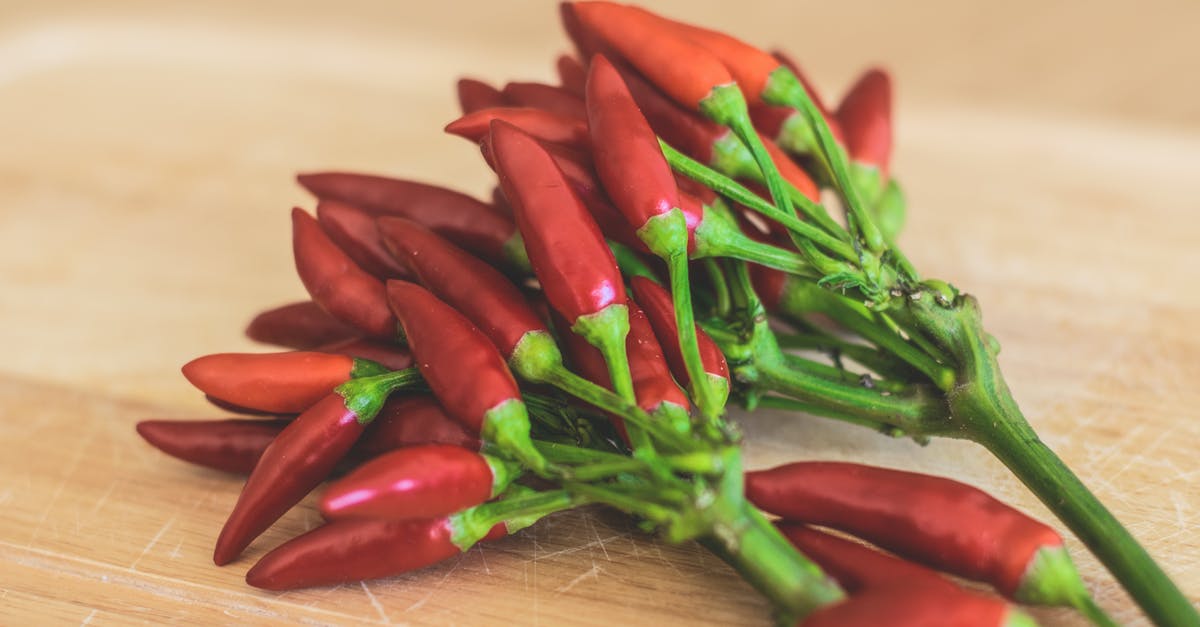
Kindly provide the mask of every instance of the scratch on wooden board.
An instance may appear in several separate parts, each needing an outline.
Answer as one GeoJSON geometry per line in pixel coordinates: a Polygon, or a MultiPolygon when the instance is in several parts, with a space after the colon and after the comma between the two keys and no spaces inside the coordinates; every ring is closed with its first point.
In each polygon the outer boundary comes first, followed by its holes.
{"type": "Polygon", "coordinates": [[[603,570],[593,562],[592,567],[587,571],[577,576],[567,583],[555,589],[555,594],[561,594],[567,592],[586,579],[591,578],[599,580],[599,575],[603,570]]]}
{"type": "Polygon", "coordinates": [[[370,590],[366,582],[360,582],[360,584],[362,589],[368,598],[371,604],[377,612],[384,624],[390,625],[392,622],[386,613],[384,607],[370,590]]]}
{"type": "Polygon", "coordinates": [[[601,539],[593,519],[591,515],[584,515],[583,519],[592,533],[604,554],[606,560],[611,562],[612,560],[607,550],[604,540],[601,539]]]}
{"type": "Polygon", "coordinates": [[[446,582],[450,577],[459,567],[463,559],[463,554],[459,554],[452,565],[437,583],[433,585],[427,593],[421,598],[408,607],[404,612],[411,612],[423,606],[431,599],[433,595],[440,591],[446,582]]]}
{"type": "Polygon", "coordinates": [[[98,610],[94,609],[81,621],[80,626],[82,627],[91,623],[92,620],[95,616],[98,610]]]}
{"type": "Polygon", "coordinates": [[[85,450],[94,438],[94,432],[89,431],[87,436],[79,443],[59,480],[54,492],[39,518],[37,526],[30,539],[29,546],[33,546],[43,528],[44,523],[55,506],[68,482],[68,479],[72,477],[82,458],[85,450]]]}
{"type": "Polygon", "coordinates": [[[162,536],[172,525],[176,521],[176,517],[172,516],[158,531],[147,544],[139,555],[129,567],[130,570],[135,570],[138,563],[157,543],[162,536]]]}
{"type": "Polygon", "coordinates": [[[491,571],[484,553],[485,553],[484,549],[482,545],[476,545],[477,552],[480,557],[484,570],[487,575],[492,575],[491,571]]]}

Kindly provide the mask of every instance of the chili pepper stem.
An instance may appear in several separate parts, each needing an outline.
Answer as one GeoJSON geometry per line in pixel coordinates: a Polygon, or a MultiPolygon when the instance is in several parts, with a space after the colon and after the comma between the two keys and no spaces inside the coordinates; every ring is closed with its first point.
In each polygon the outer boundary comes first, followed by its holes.
{"type": "Polygon", "coordinates": [[[821,276],[804,257],[794,252],[751,239],[727,221],[720,211],[705,208],[704,217],[696,231],[697,246],[696,257],[729,257],[759,264],[764,266],[811,279],[816,279],[821,276]]]}
{"type": "Polygon", "coordinates": [[[363,425],[369,424],[375,417],[391,393],[400,389],[421,383],[423,379],[417,366],[406,369],[352,379],[340,385],[335,391],[345,399],[345,406],[354,412],[359,423],[363,425]]]}
{"type": "Polygon", "coordinates": [[[957,435],[981,443],[1013,472],[1101,561],[1157,625],[1200,625],[1200,614],[1133,536],[1115,518],[1057,455],[1043,443],[1024,417],[1008,389],[983,329],[977,300],[968,295],[937,299],[927,296],[907,300],[909,310],[930,338],[952,354],[958,364],[958,384],[946,394],[951,413],[961,431],[957,435]]]}
{"type": "Polygon", "coordinates": [[[788,410],[816,415],[867,428],[889,437],[897,438],[907,436],[903,430],[896,426],[879,421],[860,417],[851,413],[839,413],[791,398],[775,396],[762,396],[758,401],[758,407],[788,410]]]}
{"type": "Polygon", "coordinates": [[[530,435],[530,420],[524,403],[518,399],[509,399],[488,410],[485,415],[481,435],[485,442],[492,444],[508,455],[512,456],[539,475],[545,476],[554,470],[533,444],[530,435]]]}

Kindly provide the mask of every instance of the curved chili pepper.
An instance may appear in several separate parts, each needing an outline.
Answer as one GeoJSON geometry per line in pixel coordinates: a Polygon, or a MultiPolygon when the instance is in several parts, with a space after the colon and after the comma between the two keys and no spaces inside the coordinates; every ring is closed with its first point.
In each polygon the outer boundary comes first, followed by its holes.
{"type": "Polygon", "coordinates": [[[314,350],[318,352],[340,354],[377,363],[391,370],[401,370],[412,366],[412,356],[405,348],[393,343],[388,343],[362,338],[352,338],[320,346],[314,350]]]}
{"type": "Polygon", "coordinates": [[[323,231],[315,219],[297,207],[292,213],[293,231],[293,247],[297,272],[313,300],[335,317],[373,336],[387,338],[395,337],[396,321],[387,308],[382,282],[357,266],[323,231]]]}
{"type": "Polygon", "coordinates": [[[492,189],[492,208],[509,220],[513,220],[513,214],[512,209],[504,195],[502,190],[498,184],[492,189]]]}
{"type": "Polygon", "coordinates": [[[897,585],[871,589],[842,601],[819,609],[798,623],[798,627],[877,627],[884,624],[890,627],[1030,627],[1037,625],[1026,614],[997,598],[972,593],[957,587],[897,585]]]}
{"type": "Polygon", "coordinates": [[[396,278],[408,278],[410,274],[405,267],[394,259],[382,244],[373,216],[348,204],[332,200],[319,202],[316,209],[317,220],[325,232],[360,268],[381,279],[396,278]]]}
{"type": "Polygon", "coordinates": [[[297,176],[299,183],[321,200],[338,200],[373,214],[399,216],[418,222],[454,243],[494,264],[522,266],[524,258],[523,244],[513,222],[496,212],[488,205],[460,192],[429,184],[370,175],[332,172],[297,176]]]}
{"type": "Polygon", "coordinates": [[[613,305],[624,304],[624,284],[612,254],[594,220],[574,193],[552,157],[534,138],[514,126],[498,121],[492,127],[492,146],[496,167],[505,195],[513,206],[517,223],[524,238],[530,260],[551,305],[573,325],[583,316],[593,315],[613,305]]]}
{"type": "Polygon", "coordinates": [[[317,304],[311,301],[302,301],[287,304],[260,312],[252,319],[245,331],[246,336],[255,341],[296,349],[304,350],[332,342],[350,338],[358,334],[354,328],[333,317],[317,304]]]}
{"type": "MultiPolygon", "coordinates": [[[[364,520],[341,520],[328,523],[293,539],[278,547],[263,557],[246,575],[248,585],[263,589],[281,590],[359,581],[396,575],[428,566],[460,554],[464,549],[455,544],[457,519],[453,516],[442,518],[394,521],[364,520]]],[[[507,527],[500,522],[482,540],[494,540],[507,534],[507,527]]]]}
{"type": "Polygon", "coordinates": [[[586,81],[586,70],[582,64],[576,58],[569,55],[564,54],[557,57],[556,62],[556,69],[562,88],[580,97],[583,97],[586,81]]]}
{"type": "Polygon", "coordinates": [[[223,565],[235,559],[250,543],[329,475],[363,432],[366,417],[347,407],[347,399],[334,391],[323,398],[289,424],[266,449],[248,479],[217,540],[213,558],[216,565],[223,565]]]}
{"type": "Polygon", "coordinates": [[[442,517],[482,503],[499,494],[519,473],[511,464],[484,454],[449,445],[429,444],[393,451],[373,459],[331,485],[320,499],[320,511],[327,519],[350,518],[367,518],[397,520],[442,517]]]}
{"type": "Polygon", "coordinates": [[[387,286],[389,301],[402,325],[411,350],[426,381],[446,412],[489,442],[493,442],[535,470],[543,470],[546,462],[533,446],[530,437],[530,422],[515,379],[495,345],[464,316],[419,285],[391,280],[387,286]]]}
{"type": "Polygon", "coordinates": [[[509,103],[501,92],[490,85],[479,80],[468,78],[462,78],[457,81],[456,92],[461,111],[465,114],[482,109],[505,106],[509,103]]]}
{"type": "Polygon", "coordinates": [[[870,589],[907,583],[920,586],[955,585],[947,579],[936,572],[918,564],[877,551],[864,545],[817,530],[800,523],[783,520],[775,523],[780,532],[803,554],[818,565],[851,595],[870,589]]]}
{"type": "Polygon", "coordinates": [[[457,421],[451,418],[434,398],[426,394],[393,395],[382,407],[354,448],[354,455],[364,458],[372,458],[384,453],[405,447],[423,444],[446,444],[476,451],[481,450],[482,444],[477,437],[471,434],[457,421]]]}
{"type": "Polygon", "coordinates": [[[582,98],[561,87],[532,82],[509,82],[504,87],[502,92],[506,99],[515,106],[535,108],[573,118],[586,118],[587,113],[582,98]]]}
{"type": "Polygon", "coordinates": [[[413,270],[420,282],[436,296],[458,311],[487,336],[505,358],[511,360],[522,342],[530,332],[549,335],[549,331],[516,287],[497,270],[416,223],[398,218],[381,218],[378,225],[388,246],[398,258],[403,259],[413,270]]]}
{"type": "MultiPolygon", "coordinates": [[[[638,276],[631,278],[630,283],[636,300],[646,315],[661,346],[665,347],[665,356],[672,372],[677,380],[687,383],[689,379],[677,339],[678,335],[673,301],[669,293],[660,285],[644,277],[638,276]]],[[[723,353],[707,333],[697,326],[696,332],[700,350],[700,357],[706,374],[724,381],[727,387],[729,378],[727,364],[723,353]]]]}
{"type": "Polygon", "coordinates": [[[479,110],[463,116],[447,125],[444,130],[448,133],[460,136],[476,143],[480,142],[490,131],[490,127],[493,121],[498,120],[511,124],[532,136],[545,141],[583,148],[588,146],[588,132],[586,119],[571,117],[539,109],[526,107],[504,107],[479,110]]]}
{"type": "Polygon", "coordinates": [[[245,419],[228,419],[203,421],[191,420],[151,420],[139,422],[136,427],[137,433],[150,444],[171,456],[194,464],[229,473],[246,474],[252,471],[263,452],[290,421],[282,419],[249,420],[245,419]]]}
{"type": "Polygon", "coordinates": [[[798,462],[767,470],[746,473],[746,497],[758,507],[791,520],[826,526],[849,532],[897,554],[963,577],[988,582],[1007,596],[1013,596],[1038,573],[1030,568],[1043,551],[1062,552],[1062,537],[1051,528],[1006,505],[974,487],[945,478],[857,464],[832,462],[798,462]]]}
{"type": "Polygon", "coordinates": [[[837,109],[836,116],[844,132],[846,148],[854,162],[879,169],[886,179],[888,171],[892,144],[891,111],[891,83],[889,75],[882,69],[874,68],[864,73],[847,92],[837,109]]]}
{"type": "Polygon", "coordinates": [[[196,358],[183,366],[182,371],[190,383],[210,396],[241,407],[276,413],[296,413],[304,411],[329,393],[336,387],[352,378],[383,374],[388,370],[378,363],[341,354],[296,351],[294,352],[258,354],[240,353],[219,353],[196,358]]]}

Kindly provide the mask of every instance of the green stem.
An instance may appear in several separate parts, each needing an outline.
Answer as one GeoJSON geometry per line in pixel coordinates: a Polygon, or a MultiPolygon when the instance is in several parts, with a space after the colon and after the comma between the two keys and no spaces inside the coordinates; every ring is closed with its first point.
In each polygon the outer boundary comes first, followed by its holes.
{"type": "Polygon", "coordinates": [[[593,501],[606,504],[631,514],[645,518],[659,524],[666,524],[678,516],[673,508],[653,503],[641,498],[635,498],[619,491],[606,488],[599,485],[585,483],[567,482],[562,486],[569,491],[580,495],[593,501]]]}
{"type": "Polygon", "coordinates": [[[777,333],[777,339],[781,348],[788,349],[815,350],[827,353],[844,355],[870,369],[882,377],[911,383],[914,377],[922,377],[921,373],[908,364],[897,359],[892,355],[881,352],[872,347],[847,341],[822,332],[818,331],[809,333],[777,333]]]}
{"type": "Polygon", "coordinates": [[[702,260],[712,283],[712,288],[711,292],[716,296],[716,313],[718,317],[724,317],[729,314],[731,307],[729,288],[723,272],[718,262],[715,259],[709,258],[702,260]]]}
{"type": "Polygon", "coordinates": [[[689,379],[694,401],[702,416],[710,422],[716,421],[723,411],[726,399],[711,386],[701,358],[691,297],[691,290],[688,274],[688,262],[685,239],[684,249],[668,256],[667,261],[670,276],[671,290],[675,313],[678,340],[689,379]]]}
{"type": "Polygon", "coordinates": [[[750,262],[814,280],[821,276],[803,256],[788,250],[753,240],[743,234],[738,233],[722,239],[719,243],[714,242],[706,247],[704,254],[715,257],[728,257],[750,262]]]}
{"type": "Polygon", "coordinates": [[[765,396],[760,398],[758,402],[760,407],[800,412],[832,419],[867,428],[890,437],[903,437],[907,435],[903,430],[893,425],[859,416],[854,414],[836,412],[794,399],[775,396],[765,396]]]}
{"type": "Polygon", "coordinates": [[[895,394],[902,394],[910,392],[911,386],[901,382],[873,378],[867,374],[860,374],[838,367],[814,361],[796,355],[784,354],[784,361],[790,367],[804,373],[813,375],[844,384],[855,385],[868,389],[877,389],[883,392],[895,394]]]}

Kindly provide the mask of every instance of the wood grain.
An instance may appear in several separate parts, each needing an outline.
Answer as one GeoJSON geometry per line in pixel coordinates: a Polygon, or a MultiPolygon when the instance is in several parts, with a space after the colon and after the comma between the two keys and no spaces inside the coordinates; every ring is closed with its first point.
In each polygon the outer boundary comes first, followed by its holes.
{"type": "MultiPolygon", "coordinates": [[[[412,7],[354,0],[333,8],[284,11],[281,3],[210,3],[194,6],[124,1],[103,4],[6,2],[0,16],[0,336],[6,358],[0,370],[0,624],[171,622],[495,624],[769,624],[768,608],[733,572],[695,545],[670,546],[638,533],[620,516],[597,508],[556,516],[528,530],[419,573],[359,586],[269,594],[246,587],[241,576],[255,557],[317,521],[310,503],[293,511],[230,568],[211,565],[211,544],[240,487],[237,479],[186,467],[140,444],[131,425],[148,417],[215,415],[178,375],[178,365],[203,352],[259,349],[240,333],[252,312],[304,294],[291,268],[287,210],[310,201],[290,182],[295,171],[332,167],[388,172],[449,183],[483,195],[489,175],[473,147],[438,130],[453,115],[452,78],[468,72],[491,80],[550,78],[552,54],[564,47],[549,3],[412,7]]],[[[824,85],[842,85],[866,61],[893,58],[901,91],[898,165],[910,197],[910,222],[902,243],[919,268],[979,295],[1011,386],[1037,429],[1143,542],[1193,599],[1200,603],[1200,470],[1194,453],[1200,445],[1200,338],[1195,331],[1199,285],[1200,91],[1177,82],[1194,2],[1147,11],[1105,4],[1080,20],[1062,4],[1018,3],[1008,15],[931,1],[908,12],[856,2],[783,7],[791,22],[765,17],[766,3],[748,3],[727,27],[778,42],[800,18],[856,25],[868,43],[848,51],[839,30],[822,28],[794,46],[824,85]],[[1049,35],[1069,26],[1090,41],[1121,30],[1129,38],[1089,58],[1049,35]],[[1137,73],[1111,73],[1115,57],[1137,73]]],[[[752,467],[798,458],[857,459],[960,477],[1044,518],[1048,514],[1003,468],[970,443],[939,441],[923,448],[806,416],[760,411],[742,418],[752,467]]],[[[1137,611],[1089,555],[1075,551],[1089,586],[1122,623],[1143,624],[1137,611]]],[[[654,6],[710,23],[730,12],[727,5],[663,3],[654,6]]],[[[1038,611],[1045,625],[1083,624],[1067,612],[1038,611]]]]}

